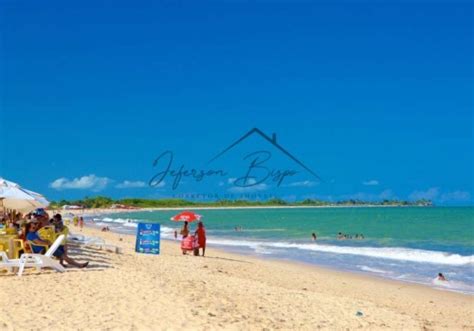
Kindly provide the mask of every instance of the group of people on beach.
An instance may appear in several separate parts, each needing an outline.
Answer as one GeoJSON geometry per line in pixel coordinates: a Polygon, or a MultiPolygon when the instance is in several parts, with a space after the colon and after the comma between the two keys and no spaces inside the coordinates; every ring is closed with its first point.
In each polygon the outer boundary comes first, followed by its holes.
{"type": "MultiPolygon", "coordinates": [[[[339,240],[355,239],[360,240],[365,239],[364,235],[362,234],[348,235],[350,234],[344,234],[341,232],[339,232],[336,238],[339,240]]],[[[315,232],[314,231],[311,235],[312,240],[315,241],[317,240],[317,236],[315,232]]]]}
{"type": "MultiPolygon", "coordinates": [[[[62,234],[66,236],[70,233],[68,227],[64,225],[61,214],[56,214],[50,219],[48,214],[43,208],[38,208],[33,212],[23,215],[19,213],[10,213],[3,217],[1,221],[2,225],[6,227],[9,231],[14,232],[22,241],[26,251],[38,254],[44,254],[56,239],[62,234]]],[[[66,239],[60,245],[53,254],[60,262],[65,267],[64,261],[68,264],[80,268],[86,268],[89,262],[80,263],[69,257],[66,239]]],[[[20,255],[27,252],[21,251],[20,255]]]]}
{"type": "Polygon", "coordinates": [[[84,220],[82,216],[78,217],[79,216],[74,216],[73,219],[73,224],[75,227],[79,226],[80,230],[81,232],[84,226],[84,220]]]}
{"type": "Polygon", "coordinates": [[[362,234],[354,234],[356,235],[345,234],[341,232],[339,232],[336,238],[338,239],[336,240],[341,240],[354,239],[361,240],[365,239],[364,235],[362,234]]]}
{"type": "MultiPolygon", "coordinates": [[[[193,251],[194,255],[198,256],[201,249],[202,249],[202,256],[205,256],[206,242],[206,231],[202,221],[198,222],[197,228],[194,232],[194,234],[190,234],[191,232],[189,228],[189,222],[185,221],[179,233],[181,236],[181,249],[184,256],[188,251],[193,251]]],[[[178,236],[178,231],[175,231],[174,234],[176,240],[178,236]]]]}

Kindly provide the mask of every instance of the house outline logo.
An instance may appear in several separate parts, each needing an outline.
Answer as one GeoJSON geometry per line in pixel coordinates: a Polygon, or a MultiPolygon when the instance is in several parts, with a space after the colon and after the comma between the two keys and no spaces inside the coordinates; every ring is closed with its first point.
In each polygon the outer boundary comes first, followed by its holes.
{"type": "Polygon", "coordinates": [[[308,167],[279,144],[278,145],[276,135],[277,134],[273,133],[271,138],[258,128],[254,127],[245,134],[230,145],[215,156],[207,162],[207,165],[211,163],[248,138],[253,135],[256,134],[261,137],[266,141],[276,148],[290,159],[301,167],[321,182],[323,182],[320,176],[319,176],[312,170],[308,167]]]}
{"type": "MultiPolygon", "coordinates": [[[[228,172],[222,169],[200,168],[188,167],[183,163],[174,164],[174,154],[171,150],[167,150],[159,155],[153,162],[153,167],[157,169],[155,173],[149,181],[149,187],[159,187],[167,177],[171,180],[173,190],[177,189],[184,178],[188,178],[194,180],[194,182],[201,182],[208,178],[214,177],[220,178],[227,177],[228,181],[232,179],[233,186],[244,187],[249,187],[259,185],[268,180],[274,182],[278,188],[286,177],[296,175],[298,171],[290,169],[270,169],[263,164],[272,157],[271,151],[261,150],[248,154],[243,159],[249,162],[242,177],[230,178],[228,172]],[[264,171],[264,176],[260,173],[258,177],[253,174],[257,171],[264,171]],[[267,159],[262,159],[260,155],[266,155],[267,159]]],[[[207,166],[255,133],[312,176],[322,183],[323,181],[317,174],[302,162],[279,144],[277,142],[275,133],[270,137],[255,127],[238,139],[207,162],[207,166]]]]}

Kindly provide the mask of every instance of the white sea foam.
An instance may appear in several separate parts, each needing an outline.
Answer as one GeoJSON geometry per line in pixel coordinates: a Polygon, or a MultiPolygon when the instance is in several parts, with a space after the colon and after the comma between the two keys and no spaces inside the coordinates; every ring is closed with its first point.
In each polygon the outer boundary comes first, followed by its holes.
{"type": "Polygon", "coordinates": [[[128,223],[136,223],[140,222],[140,220],[134,219],[113,218],[112,218],[106,217],[100,220],[103,222],[112,223],[117,223],[121,224],[128,223]]]}
{"type": "Polygon", "coordinates": [[[256,246],[254,249],[257,254],[269,255],[273,254],[273,251],[263,246],[256,246]]]}
{"type": "Polygon", "coordinates": [[[398,247],[363,247],[343,246],[316,244],[295,243],[285,242],[266,242],[242,240],[234,240],[218,239],[208,241],[217,245],[230,246],[241,246],[254,249],[258,247],[263,248],[295,249],[327,253],[357,255],[384,259],[425,263],[440,264],[458,266],[474,264],[474,256],[462,256],[458,254],[452,254],[444,252],[423,250],[398,247]]]}
{"type": "Polygon", "coordinates": [[[163,226],[160,227],[161,235],[164,239],[174,239],[174,233],[175,229],[163,226]]]}
{"type": "MultiPolygon", "coordinates": [[[[337,254],[353,255],[392,260],[425,263],[459,266],[474,264],[474,256],[465,256],[438,251],[434,251],[397,247],[364,247],[342,246],[312,243],[275,242],[229,239],[219,238],[208,239],[208,243],[218,245],[225,246],[249,248],[259,253],[271,254],[271,251],[277,249],[294,249],[308,251],[337,254]]],[[[139,220],[135,219],[109,218],[106,217],[101,220],[102,222],[113,223],[127,227],[136,227],[139,220]]],[[[174,229],[162,226],[161,231],[163,239],[174,239],[174,229]]]]}
{"type": "Polygon", "coordinates": [[[358,266],[361,270],[370,272],[383,274],[387,273],[387,271],[371,267],[362,265],[363,266],[358,266]]]}
{"type": "Polygon", "coordinates": [[[442,281],[436,278],[432,280],[432,284],[438,287],[453,290],[455,290],[463,292],[472,292],[473,288],[473,287],[469,285],[462,282],[454,281],[452,280],[442,281]]]}

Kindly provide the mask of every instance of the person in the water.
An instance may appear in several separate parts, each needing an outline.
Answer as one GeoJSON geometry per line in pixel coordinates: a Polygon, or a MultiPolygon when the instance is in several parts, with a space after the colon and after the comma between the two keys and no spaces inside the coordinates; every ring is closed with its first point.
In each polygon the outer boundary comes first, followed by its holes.
{"type": "Polygon", "coordinates": [[[312,240],[315,241],[317,240],[317,237],[315,233],[313,231],[312,236],[312,240]]]}
{"type": "Polygon", "coordinates": [[[438,280],[443,281],[447,281],[447,280],[443,274],[442,273],[438,273],[438,280]]]}

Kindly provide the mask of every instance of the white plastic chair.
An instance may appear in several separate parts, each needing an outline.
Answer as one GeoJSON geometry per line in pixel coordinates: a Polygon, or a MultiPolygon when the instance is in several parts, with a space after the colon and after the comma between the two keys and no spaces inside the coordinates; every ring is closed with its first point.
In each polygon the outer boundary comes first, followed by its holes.
{"type": "Polygon", "coordinates": [[[53,255],[61,244],[65,236],[64,235],[60,235],[44,255],[40,254],[30,253],[26,253],[22,255],[18,261],[19,267],[18,276],[22,276],[25,267],[34,267],[38,270],[49,267],[59,272],[64,272],[66,271],[64,267],[57,260],[53,259],[53,255]]]}
{"type": "MultiPolygon", "coordinates": [[[[19,268],[20,266],[20,259],[9,259],[7,255],[4,251],[0,251],[0,255],[1,259],[0,264],[0,269],[7,269],[8,272],[12,272],[14,267],[15,268],[19,268]]],[[[35,265],[31,263],[33,261],[26,261],[25,265],[30,267],[36,267],[38,271],[39,270],[41,269],[35,265]]]]}
{"type": "Polygon", "coordinates": [[[68,242],[81,245],[87,246],[91,246],[105,244],[105,243],[104,239],[97,237],[88,237],[81,235],[70,235],[68,239],[68,242]]]}
{"type": "Polygon", "coordinates": [[[117,253],[121,253],[122,252],[121,248],[115,245],[109,244],[107,244],[104,240],[104,239],[97,237],[88,237],[81,235],[77,235],[71,234],[68,239],[68,243],[72,243],[76,244],[81,245],[84,247],[89,247],[107,250],[113,252],[117,253]]]}

